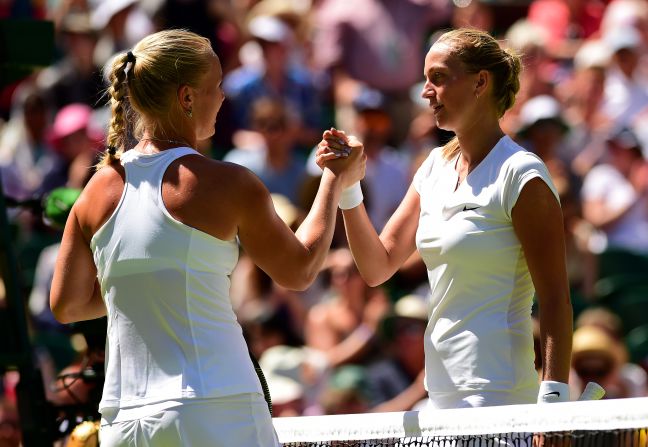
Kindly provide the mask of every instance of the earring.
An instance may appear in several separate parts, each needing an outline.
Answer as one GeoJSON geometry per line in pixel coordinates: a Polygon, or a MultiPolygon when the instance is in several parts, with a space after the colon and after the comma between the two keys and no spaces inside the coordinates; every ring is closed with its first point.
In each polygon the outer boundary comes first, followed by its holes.
{"type": "Polygon", "coordinates": [[[187,111],[186,109],[186,113],[189,118],[192,118],[192,110],[190,107],[187,111]]]}

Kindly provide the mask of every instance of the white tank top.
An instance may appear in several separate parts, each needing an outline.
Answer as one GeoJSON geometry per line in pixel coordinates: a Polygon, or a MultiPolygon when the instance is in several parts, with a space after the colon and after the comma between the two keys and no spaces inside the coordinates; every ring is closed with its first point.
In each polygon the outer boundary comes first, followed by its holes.
{"type": "Polygon", "coordinates": [[[172,217],[164,205],[161,191],[162,179],[167,168],[176,158],[198,153],[191,148],[177,148],[150,155],[131,150],[124,153],[121,161],[125,169],[126,181],[122,197],[114,213],[92,238],[91,244],[102,294],[107,308],[108,326],[106,349],[106,376],[100,409],[141,406],[172,399],[207,398],[262,391],[229,298],[230,275],[238,259],[237,241],[223,241],[183,224],[172,217]]]}

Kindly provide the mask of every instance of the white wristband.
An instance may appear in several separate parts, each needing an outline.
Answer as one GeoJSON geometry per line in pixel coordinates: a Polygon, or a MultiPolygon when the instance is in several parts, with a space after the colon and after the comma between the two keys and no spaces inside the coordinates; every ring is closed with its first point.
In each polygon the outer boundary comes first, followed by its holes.
{"type": "Polygon", "coordinates": [[[341,196],[339,202],[339,209],[346,210],[354,208],[360,205],[363,200],[363,196],[362,191],[360,186],[360,182],[356,182],[356,183],[348,187],[342,191],[341,196]]]}
{"type": "Polygon", "coordinates": [[[565,383],[554,381],[542,381],[540,385],[537,402],[539,404],[549,403],[566,402],[570,401],[569,385],[565,383]]]}

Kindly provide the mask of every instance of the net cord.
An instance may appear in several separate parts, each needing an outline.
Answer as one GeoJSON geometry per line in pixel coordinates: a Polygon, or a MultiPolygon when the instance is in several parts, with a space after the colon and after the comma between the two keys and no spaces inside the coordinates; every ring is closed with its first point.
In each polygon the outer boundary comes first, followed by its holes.
{"type": "Polygon", "coordinates": [[[474,435],[484,435],[496,433],[540,433],[579,430],[611,430],[641,428],[648,428],[648,398],[634,398],[594,401],[581,401],[540,405],[536,404],[477,408],[344,415],[277,418],[273,420],[280,442],[284,443],[305,442],[321,442],[335,440],[392,439],[415,437],[474,435]]]}

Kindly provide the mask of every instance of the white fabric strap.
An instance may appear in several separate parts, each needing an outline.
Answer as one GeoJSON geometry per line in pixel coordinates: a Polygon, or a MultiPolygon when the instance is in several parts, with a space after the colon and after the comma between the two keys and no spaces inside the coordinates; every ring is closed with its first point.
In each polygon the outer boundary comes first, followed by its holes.
{"type": "Polygon", "coordinates": [[[570,401],[569,385],[565,383],[554,381],[542,381],[540,385],[537,402],[539,404],[549,403],[566,402],[570,401]]]}
{"type": "Polygon", "coordinates": [[[346,210],[354,208],[360,205],[363,200],[363,196],[362,191],[360,186],[360,182],[357,182],[342,191],[341,196],[339,202],[339,209],[346,210]]]}

